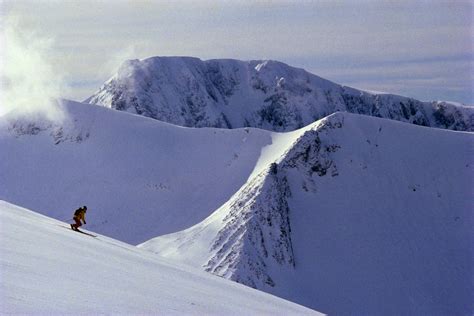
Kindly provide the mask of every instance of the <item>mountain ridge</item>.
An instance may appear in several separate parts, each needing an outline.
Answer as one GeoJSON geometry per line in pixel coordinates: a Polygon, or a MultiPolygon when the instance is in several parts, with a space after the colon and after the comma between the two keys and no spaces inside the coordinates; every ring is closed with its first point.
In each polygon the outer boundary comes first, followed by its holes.
{"type": "Polygon", "coordinates": [[[260,60],[242,61],[234,59],[213,59],[204,61],[194,57],[152,57],[142,60],[130,60],[123,63],[116,74],[109,79],[101,88],[84,102],[100,105],[157,119],[181,126],[230,128],[253,127],[282,132],[296,130],[326,116],[338,111],[342,111],[397,120],[425,126],[457,130],[474,131],[474,110],[470,107],[465,107],[441,101],[424,102],[411,98],[390,94],[376,94],[337,84],[301,69],[274,60],[260,60]]]}
{"type": "Polygon", "coordinates": [[[444,314],[449,313],[462,314],[474,308],[466,294],[474,292],[466,277],[469,273],[469,225],[473,223],[470,216],[469,189],[472,173],[472,134],[430,129],[387,120],[339,112],[313,124],[258,174],[254,176],[221,207],[201,223],[183,231],[155,238],[139,246],[163,256],[191,264],[213,273],[331,314],[359,313],[364,314],[444,314]],[[438,157],[427,166],[426,159],[431,159],[437,153],[438,157]],[[455,157],[450,157],[453,151],[460,153],[455,157]]]}
{"type": "Polygon", "coordinates": [[[166,233],[141,245],[175,262],[187,264],[330,314],[358,313],[363,314],[465,314],[474,310],[467,295],[473,291],[468,277],[470,265],[469,235],[472,219],[469,215],[473,174],[472,133],[429,128],[386,119],[342,112],[335,113],[298,130],[282,133],[250,128],[235,129],[185,128],[143,117],[92,105],[63,100],[66,121],[54,123],[37,118],[0,117],[0,145],[6,154],[0,160],[0,174],[5,185],[0,187],[0,198],[34,209],[59,219],[69,218],[79,205],[89,206],[87,229],[135,244],[166,233]]]}
{"type": "Polygon", "coordinates": [[[0,174],[4,185],[0,185],[0,198],[28,208],[33,208],[46,215],[59,219],[70,218],[77,207],[84,205],[89,207],[89,225],[98,232],[132,244],[143,242],[158,235],[169,233],[188,227],[202,220],[223,203],[244,183],[252,172],[259,157],[261,149],[272,142],[271,132],[251,128],[228,130],[202,128],[198,129],[180,127],[148,118],[105,108],[64,100],[60,105],[66,120],[54,122],[40,117],[8,115],[0,118],[0,174]]]}

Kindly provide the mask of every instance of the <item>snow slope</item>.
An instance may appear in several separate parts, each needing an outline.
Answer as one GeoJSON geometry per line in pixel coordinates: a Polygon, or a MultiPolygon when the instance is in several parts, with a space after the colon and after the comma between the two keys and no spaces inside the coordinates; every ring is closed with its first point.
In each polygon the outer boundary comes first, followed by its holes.
{"type": "Polygon", "coordinates": [[[98,91],[84,102],[96,104],[153,118],[177,125],[192,127],[216,127],[225,128],[254,127],[281,132],[295,130],[337,111],[343,111],[385,118],[426,126],[457,130],[474,131],[474,108],[445,102],[423,102],[406,97],[383,93],[373,93],[339,85],[307,72],[276,61],[243,61],[227,59],[219,59],[203,61],[197,58],[187,57],[154,57],[141,60],[131,60],[124,62],[115,75],[102,85],[98,91]]]}
{"type": "Polygon", "coordinates": [[[201,223],[181,232],[155,238],[139,246],[164,256],[202,268],[213,273],[265,291],[329,314],[398,315],[466,315],[474,313],[473,256],[474,237],[472,230],[473,224],[474,134],[426,128],[383,119],[345,113],[337,113],[307,127],[294,142],[288,142],[284,154],[272,157],[274,162],[261,169],[227,202],[201,223]]]}
{"type": "Polygon", "coordinates": [[[0,198],[63,220],[70,218],[75,207],[86,204],[89,208],[87,227],[91,230],[135,244],[163,234],[195,226],[187,230],[151,241],[143,246],[178,262],[187,263],[216,274],[263,290],[327,313],[396,314],[472,314],[472,243],[472,180],[473,134],[425,128],[388,120],[339,113],[290,133],[277,133],[249,128],[237,129],[183,128],[139,116],[64,100],[62,106],[68,117],[63,123],[53,123],[40,118],[19,118],[12,115],[0,117],[0,198]]]}
{"type": "Polygon", "coordinates": [[[71,219],[75,208],[86,204],[89,208],[87,215],[88,228],[114,238],[134,244],[142,242],[162,234],[178,231],[200,222],[226,201],[246,182],[260,156],[261,149],[272,142],[272,134],[266,131],[251,129],[228,130],[183,128],[139,116],[71,101],[63,101],[61,106],[67,115],[67,119],[60,123],[50,122],[40,117],[19,118],[13,115],[0,117],[0,199],[35,210],[51,217],[64,220],[71,219]]]}
{"type": "Polygon", "coordinates": [[[319,313],[278,298],[188,267],[177,265],[140,249],[100,235],[94,238],[65,229],[66,224],[5,202],[0,200],[0,303],[0,314],[25,314],[60,315],[73,314],[96,315],[102,314],[205,315],[319,315],[319,313]]]}

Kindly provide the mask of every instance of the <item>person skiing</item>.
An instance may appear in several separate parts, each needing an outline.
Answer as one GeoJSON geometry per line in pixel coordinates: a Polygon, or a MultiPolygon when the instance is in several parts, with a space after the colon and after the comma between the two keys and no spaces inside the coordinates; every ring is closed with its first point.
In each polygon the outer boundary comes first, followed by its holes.
{"type": "Polygon", "coordinates": [[[87,207],[85,206],[83,206],[79,208],[74,212],[73,220],[75,221],[75,224],[71,224],[71,229],[78,231],[78,227],[82,226],[81,219],[83,223],[86,224],[85,218],[86,210],[87,212],[87,207]]]}

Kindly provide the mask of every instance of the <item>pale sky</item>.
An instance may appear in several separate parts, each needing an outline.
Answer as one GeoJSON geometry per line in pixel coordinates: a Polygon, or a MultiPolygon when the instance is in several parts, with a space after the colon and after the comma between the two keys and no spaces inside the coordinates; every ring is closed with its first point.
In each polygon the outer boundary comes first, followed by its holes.
{"type": "MultiPolygon", "coordinates": [[[[83,101],[115,72],[121,62],[126,59],[156,56],[194,56],[202,59],[231,58],[246,60],[259,59],[274,59],[305,69],[315,74],[338,83],[358,88],[400,94],[423,100],[449,100],[474,105],[473,84],[474,55],[473,2],[469,1],[263,1],[77,1],[68,0],[44,1],[0,0],[0,27],[5,28],[7,23],[13,25],[14,33],[23,38],[25,49],[31,52],[39,43],[42,61],[49,64],[64,86],[61,91],[63,97],[83,101]]],[[[2,37],[2,48],[9,47],[9,35],[2,37]]],[[[8,65],[9,59],[3,61],[8,65]]]]}

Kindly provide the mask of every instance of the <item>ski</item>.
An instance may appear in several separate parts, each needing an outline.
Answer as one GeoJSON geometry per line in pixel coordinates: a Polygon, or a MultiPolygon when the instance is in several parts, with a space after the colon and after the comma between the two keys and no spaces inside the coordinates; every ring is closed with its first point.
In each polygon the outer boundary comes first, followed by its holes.
{"type": "Polygon", "coordinates": [[[60,225],[58,226],[62,227],[76,232],[83,234],[96,238],[97,236],[98,235],[94,235],[80,230],[75,230],[69,227],[64,226],[60,225]]]}
{"type": "Polygon", "coordinates": [[[72,230],[77,232],[80,233],[90,236],[95,238],[98,236],[88,233],[85,232],[77,229],[78,230],[73,230],[72,228],[72,230]]]}

